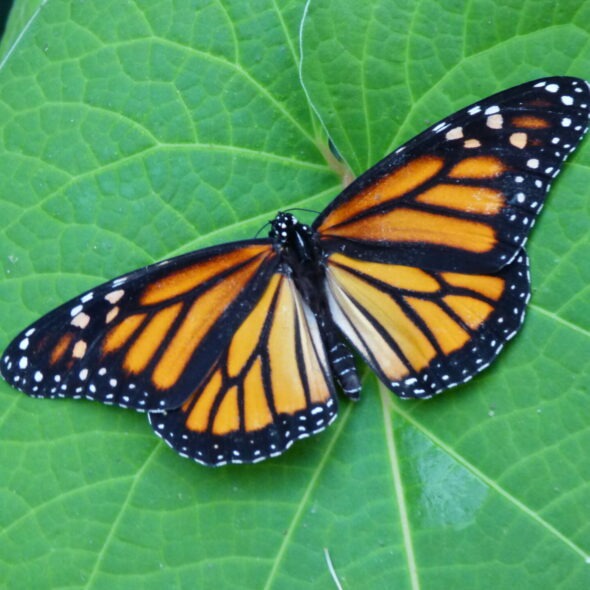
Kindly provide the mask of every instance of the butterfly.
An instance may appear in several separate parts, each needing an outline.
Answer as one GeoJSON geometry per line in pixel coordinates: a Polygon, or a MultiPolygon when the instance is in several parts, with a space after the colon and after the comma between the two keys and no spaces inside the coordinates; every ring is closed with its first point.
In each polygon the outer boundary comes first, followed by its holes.
{"type": "Polygon", "coordinates": [[[146,412],[153,430],[180,454],[206,465],[256,462],[281,454],[295,441],[324,430],[337,416],[337,387],[351,400],[359,399],[361,384],[352,350],[357,352],[389,390],[402,398],[426,398],[466,381],[489,365],[521,326],[530,291],[528,260],[523,247],[554,178],[588,129],[590,85],[572,77],[552,77],[529,82],[492,96],[459,111],[424,131],[360,176],[327,206],[310,227],[288,212],[279,212],[271,223],[268,237],[222,244],[160,262],[108,281],[51,311],[22,332],[8,346],[0,363],[1,374],[9,384],[36,398],[86,398],[146,412]]]}

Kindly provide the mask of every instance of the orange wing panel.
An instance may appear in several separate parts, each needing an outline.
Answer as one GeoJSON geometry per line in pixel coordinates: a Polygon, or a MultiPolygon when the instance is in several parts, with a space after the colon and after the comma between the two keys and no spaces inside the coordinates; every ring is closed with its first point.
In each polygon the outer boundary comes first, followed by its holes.
{"type": "Polygon", "coordinates": [[[396,199],[415,189],[432,178],[442,169],[444,162],[441,158],[430,156],[424,156],[411,161],[394,172],[384,177],[356,195],[344,205],[337,208],[329,214],[318,229],[322,233],[326,232],[335,226],[346,222],[359,213],[364,213],[372,208],[396,199]]]}
{"type": "Polygon", "coordinates": [[[331,271],[328,278],[329,289],[328,298],[332,314],[337,325],[370,365],[374,368],[389,381],[397,381],[409,375],[410,369],[379,331],[373,318],[367,317],[335,278],[331,271]]]}
{"type": "Polygon", "coordinates": [[[217,410],[213,424],[212,431],[215,435],[224,435],[238,430],[240,426],[240,416],[238,404],[238,390],[236,386],[233,386],[223,393],[222,400],[217,410]]]}
{"type": "Polygon", "coordinates": [[[438,245],[465,250],[470,252],[483,253],[491,251],[497,243],[495,233],[492,227],[484,223],[448,216],[402,208],[398,208],[388,212],[366,217],[331,229],[329,234],[350,239],[391,243],[400,242],[420,243],[438,245]]]}
{"type": "Polygon", "coordinates": [[[295,328],[298,319],[296,315],[297,311],[292,293],[283,279],[281,286],[271,328],[268,344],[274,405],[278,413],[294,413],[304,408],[306,404],[304,384],[297,363],[297,342],[295,328]]]}
{"type": "Polygon", "coordinates": [[[215,401],[222,389],[222,376],[220,370],[214,371],[209,379],[203,386],[197,394],[196,401],[193,406],[193,399],[188,400],[182,408],[188,412],[186,423],[187,428],[192,431],[203,432],[207,430],[212,413],[212,408],[215,401]]]}
{"type": "Polygon", "coordinates": [[[254,245],[237,249],[229,253],[223,253],[170,274],[157,282],[148,286],[141,295],[141,305],[157,304],[172,298],[181,296],[211,279],[244,263],[249,262],[268,253],[268,245],[254,245]]]}
{"type": "Polygon", "coordinates": [[[544,118],[536,116],[528,115],[514,116],[511,121],[513,126],[518,127],[532,129],[540,129],[547,128],[551,126],[550,122],[544,118]]]}
{"type": "Polygon", "coordinates": [[[129,372],[133,373],[138,373],[144,369],[150,361],[161,345],[182,307],[181,302],[160,311],[151,319],[143,330],[133,342],[125,358],[124,365],[129,372]]]}
{"type": "Polygon", "coordinates": [[[258,269],[264,258],[261,257],[242,267],[231,275],[231,279],[221,281],[197,298],[188,310],[181,324],[173,335],[164,352],[153,371],[152,380],[155,386],[161,389],[166,389],[173,386],[178,380],[201,341],[233,300],[236,294],[242,290],[258,269]]]}
{"type": "Polygon", "coordinates": [[[227,368],[229,376],[237,376],[243,369],[248,360],[252,355],[258,343],[258,339],[251,336],[261,334],[263,327],[269,316],[269,311],[278,288],[282,276],[277,274],[272,277],[268,287],[253,310],[238,329],[232,339],[228,355],[228,359],[227,368]]]}
{"type": "Polygon", "coordinates": [[[385,283],[396,289],[405,290],[416,290],[433,293],[439,291],[440,287],[440,283],[430,274],[418,268],[400,265],[363,261],[337,253],[330,256],[330,262],[346,269],[356,271],[385,283]]]}
{"type": "Polygon", "coordinates": [[[333,390],[326,358],[316,320],[295,288],[291,279],[277,273],[272,277],[258,302],[236,331],[225,352],[221,354],[208,379],[199,386],[192,399],[182,410],[187,413],[186,428],[193,432],[205,432],[209,427],[212,435],[223,436],[233,432],[254,432],[271,426],[281,416],[294,416],[309,409],[310,405],[327,403],[333,398],[333,390]]]}
{"type": "Polygon", "coordinates": [[[502,277],[485,275],[444,272],[440,275],[448,284],[453,286],[471,290],[494,300],[498,300],[501,296],[504,290],[505,285],[505,281],[502,277]]]}
{"type": "Polygon", "coordinates": [[[463,212],[486,215],[494,215],[499,213],[505,204],[505,198],[502,192],[492,189],[484,187],[459,185],[445,184],[441,184],[428,190],[416,197],[416,201],[428,204],[463,212]]]}
{"type": "Polygon", "coordinates": [[[461,348],[469,339],[470,335],[455,321],[435,302],[413,297],[406,297],[405,299],[417,313],[421,318],[428,329],[434,336],[443,352],[447,355],[461,348]]]}
{"type": "Polygon", "coordinates": [[[70,331],[61,336],[51,352],[50,359],[50,363],[54,364],[60,361],[70,345],[72,341],[74,336],[70,331]]]}
{"type": "Polygon", "coordinates": [[[475,330],[488,318],[493,311],[493,307],[488,303],[468,296],[456,295],[444,296],[443,300],[453,311],[470,329],[475,330]]]}
{"type": "Polygon", "coordinates": [[[474,156],[462,160],[452,168],[448,175],[451,178],[463,179],[467,178],[474,179],[484,179],[495,178],[507,170],[507,168],[503,161],[498,158],[491,156],[474,156]]]}
{"type": "Polygon", "coordinates": [[[146,317],[146,314],[135,314],[127,317],[108,332],[102,346],[103,353],[110,353],[123,347],[134,334],[146,317]]]}
{"type": "Polygon", "coordinates": [[[395,342],[405,357],[409,359],[413,367],[419,369],[425,367],[435,355],[436,351],[420,329],[407,315],[396,301],[387,293],[371,285],[364,280],[341,269],[333,268],[332,275],[342,289],[373,318],[373,321],[384,328],[395,342]]]}
{"type": "Polygon", "coordinates": [[[261,429],[267,427],[274,420],[266,398],[264,381],[262,371],[262,361],[258,357],[248,372],[244,381],[244,408],[245,430],[249,432],[261,429]]]}
{"type": "Polygon", "coordinates": [[[498,334],[511,333],[514,322],[520,319],[519,312],[524,306],[527,281],[526,258],[520,258],[514,266],[496,276],[429,271],[393,264],[369,262],[338,253],[328,256],[327,286],[329,307],[335,323],[386,384],[403,397],[427,397],[449,385],[448,381],[457,382],[457,373],[465,379],[461,364],[451,360],[459,355],[476,367],[483,366],[483,361],[478,361],[478,350],[487,346],[493,355],[498,353],[498,334]],[[488,321],[497,321],[491,337],[477,346],[474,342],[488,321]],[[505,288],[509,280],[514,287],[509,290],[505,288]],[[500,308],[502,316],[493,319],[500,308]],[[422,385],[417,385],[419,375],[422,385]]]}

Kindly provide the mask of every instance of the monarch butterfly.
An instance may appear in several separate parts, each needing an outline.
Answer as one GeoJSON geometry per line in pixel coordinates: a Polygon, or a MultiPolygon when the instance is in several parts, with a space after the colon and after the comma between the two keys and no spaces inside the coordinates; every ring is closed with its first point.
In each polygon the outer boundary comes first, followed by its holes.
{"type": "Polygon", "coordinates": [[[293,442],[325,429],[337,416],[336,382],[346,397],[357,400],[361,387],[351,348],[355,349],[387,387],[402,398],[427,398],[467,380],[489,365],[521,326],[529,295],[528,259],[523,246],[553,180],[588,128],[590,87],[585,81],[565,76],[536,80],[507,90],[461,110],[423,132],[360,176],[329,204],[310,227],[287,212],[278,212],[267,238],[223,244],[170,259],[118,277],[56,308],[23,331],[7,348],[0,364],[4,380],[33,397],[83,397],[147,412],[154,431],[182,455],[207,465],[256,462],[284,452],[293,442]]]}

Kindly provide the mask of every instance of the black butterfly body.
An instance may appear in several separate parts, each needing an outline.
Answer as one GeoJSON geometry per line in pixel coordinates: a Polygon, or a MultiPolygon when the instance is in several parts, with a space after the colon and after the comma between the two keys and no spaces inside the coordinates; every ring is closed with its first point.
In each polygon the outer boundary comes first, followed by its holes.
{"type": "Polygon", "coordinates": [[[527,257],[523,246],[555,176],[588,129],[590,88],[582,79],[557,77],[530,82],[490,97],[461,110],[417,136],[355,180],[308,226],[283,211],[272,221],[269,237],[215,246],[149,266],[114,279],[62,305],[27,328],[8,346],[0,364],[1,375],[13,386],[35,397],[84,397],[147,412],[154,431],[181,454],[208,465],[256,462],[284,452],[294,441],[323,430],[337,415],[335,380],[347,397],[358,399],[361,386],[350,348],[356,350],[388,388],[402,398],[426,398],[467,380],[489,365],[522,324],[530,288],[527,257]]]}

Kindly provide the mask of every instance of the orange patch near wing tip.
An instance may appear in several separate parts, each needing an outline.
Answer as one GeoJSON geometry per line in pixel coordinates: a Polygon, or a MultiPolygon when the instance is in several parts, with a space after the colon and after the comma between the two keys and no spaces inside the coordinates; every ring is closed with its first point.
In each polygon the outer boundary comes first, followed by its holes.
{"type": "Polygon", "coordinates": [[[492,178],[498,176],[507,170],[507,168],[503,161],[498,158],[491,156],[473,156],[462,160],[453,167],[449,173],[449,177],[461,179],[466,178],[492,178]]]}
{"type": "Polygon", "coordinates": [[[541,117],[537,117],[532,115],[522,115],[513,117],[511,121],[513,126],[522,128],[533,129],[537,129],[546,128],[551,126],[550,122],[545,119],[541,117]]]}
{"type": "Polygon", "coordinates": [[[505,202],[504,196],[502,192],[490,188],[478,186],[470,186],[450,184],[440,184],[426,191],[418,196],[415,200],[428,204],[469,213],[488,215],[493,215],[499,213],[505,202]]]}
{"type": "Polygon", "coordinates": [[[329,264],[336,264],[347,269],[351,269],[385,283],[397,289],[434,293],[441,289],[438,281],[430,274],[420,269],[414,267],[384,263],[370,262],[349,257],[339,253],[329,256],[329,264]]]}
{"type": "Polygon", "coordinates": [[[73,338],[73,333],[69,332],[61,336],[57,343],[54,347],[51,352],[50,359],[50,364],[54,365],[61,360],[67,349],[71,343],[73,338]]]}

